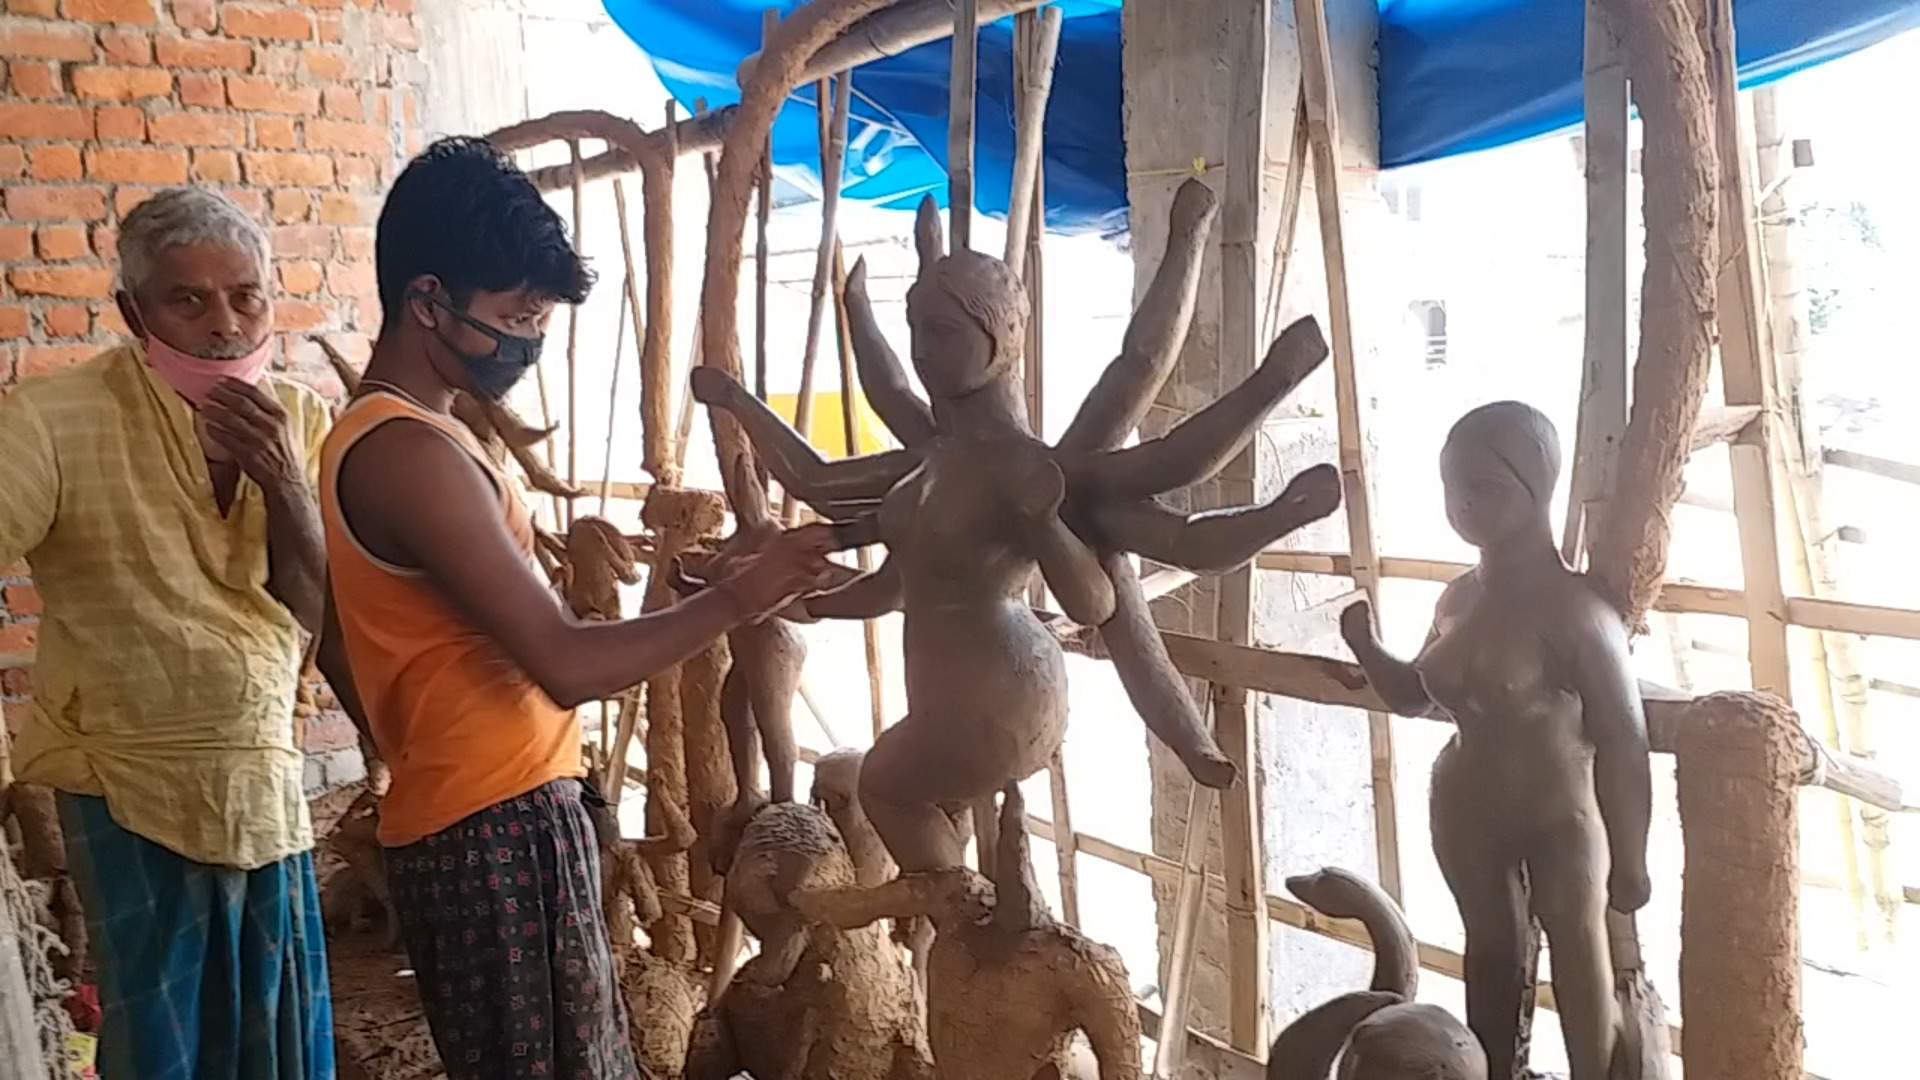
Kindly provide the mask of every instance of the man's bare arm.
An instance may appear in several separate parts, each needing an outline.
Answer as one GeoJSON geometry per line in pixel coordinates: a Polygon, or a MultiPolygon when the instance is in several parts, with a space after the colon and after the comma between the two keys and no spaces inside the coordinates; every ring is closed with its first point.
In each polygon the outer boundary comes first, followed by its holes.
{"type": "MultiPolygon", "coordinates": [[[[342,508],[359,537],[385,559],[420,568],[461,612],[563,708],[610,697],[686,659],[741,622],[759,614],[758,601],[731,587],[712,588],[669,608],[625,621],[582,623],[567,614],[550,588],[536,575],[505,529],[496,489],[478,466],[446,437],[423,424],[397,420],[368,435],[346,455],[339,480],[342,508]]],[[[780,566],[768,562],[758,569],[757,592],[779,592],[780,566]]]]}
{"type": "Polygon", "coordinates": [[[270,489],[264,489],[267,521],[268,575],[266,590],[288,610],[307,633],[319,633],[326,604],[326,571],[324,539],[318,508],[311,488],[297,475],[270,489]]]}
{"type": "Polygon", "coordinates": [[[327,589],[323,602],[323,614],[314,663],[328,683],[342,710],[353,723],[360,736],[363,754],[377,749],[374,744],[368,717],[352,677],[331,593],[327,589]]]}

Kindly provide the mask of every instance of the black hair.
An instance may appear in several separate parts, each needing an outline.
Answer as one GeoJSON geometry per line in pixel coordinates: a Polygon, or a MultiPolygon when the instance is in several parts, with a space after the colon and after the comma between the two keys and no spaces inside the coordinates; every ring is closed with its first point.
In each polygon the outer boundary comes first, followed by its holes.
{"type": "Polygon", "coordinates": [[[568,304],[584,303],[596,279],[570,241],[563,219],[542,197],[527,175],[493,144],[476,137],[456,136],[435,141],[405,167],[390,189],[378,220],[375,245],[376,273],[385,329],[396,324],[404,308],[408,283],[424,274],[439,277],[457,308],[464,308],[476,291],[501,292],[525,288],[568,304]]]}

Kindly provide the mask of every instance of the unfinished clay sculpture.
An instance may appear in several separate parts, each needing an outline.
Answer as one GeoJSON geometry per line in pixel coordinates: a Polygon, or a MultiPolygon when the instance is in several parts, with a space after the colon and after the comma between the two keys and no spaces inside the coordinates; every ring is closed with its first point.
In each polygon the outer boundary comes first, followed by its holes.
{"type": "Polygon", "coordinates": [[[322,896],[322,913],[329,930],[339,933],[353,933],[366,920],[375,919],[383,934],[382,943],[388,950],[399,950],[402,945],[400,923],[388,889],[383,847],[377,839],[381,793],[370,788],[357,796],[324,841],[325,848],[338,857],[343,865],[329,878],[322,896]]]}
{"type": "Polygon", "coordinates": [[[742,831],[737,851],[727,852],[726,904],[763,943],[760,950],[697,1019],[685,1071],[686,1080],[730,1080],[741,1073],[759,1080],[920,1080],[932,1073],[907,970],[882,930],[876,927],[844,929],[809,920],[791,902],[799,891],[853,887],[854,866],[831,821],[814,806],[775,802],[762,805],[742,831]]]}
{"type": "Polygon", "coordinates": [[[1439,1080],[1488,1080],[1486,1054],[1473,1034],[1454,1016],[1438,1006],[1416,1003],[1419,968],[1415,941],[1398,906],[1373,883],[1342,869],[1326,868],[1314,874],[1290,877],[1286,888],[1313,910],[1330,917],[1357,919],[1366,927],[1375,959],[1370,989],[1342,995],[1297,1017],[1276,1039],[1269,1054],[1268,1080],[1439,1080]]]}
{"type": "Polygon", "coordinates": [[[938,1080],[1001,1080],[1070,1075],[1070,1044],[1075,1031],[1084,1033],[1097,1060],[1099,1080],[1140,1080],[1140,1017],[1118,952],[1054,920],[1045,908],[1031,869],[1024,802],[1017,785],[1009,784],[1000,809],[995,884],[963,866],[901,877],[874,887],[856,885],[796,892],[792,903],[814,919],[841,928],[867,927],[881,919],[929,918],[937,929],[928,966],[927,1027],[938,1080]]]}
{"type": "Polygon", "coordinates": [[[1557,433],[1538,410],[1510,400],[1476,408],[1455,424],[1440,455],[1448,521],[1480,554],[1479,564],[1449,584],[1439,600],[1428,640],[1411,664],[1392,657],[1379,642],[1365,603],[1347,608],[1342,633],[1380,698],[1396,714],[1452,720],[1457,730],[1434,764],[1431,793],[1432,832],[1437,860],[1464,919],[1467,1020],[1488,1053],[1490,1077],[1512,1078],[1525,989],[1530,911],[1541,919],[1553,959],[1553,981],[1574,1080],[1603,1080],[1609,1075],[1619,1028],[1605,911],[1636,912],[1651,893],[1646,860],[1651,788],[1647,730],[1622,616],[1560,559],[1548,512],[1561,461],[1557,433]]]}
{"type": "Polygon", "coordinates": [[[972,803],[1042,769],[1061,744],[1066,718],[1065,662],[1056,640],[1028,607],[1027,592],[1036,569],[1072,620],[1102,628],[1123,681],[1147,723],[1202,783],[1223,788],[1235,778],[1161,646],[1126,552],[1206,572],[1243,564],[1273,540],[1334,510],[1339,500],[1339,475],[1328,466],[1307,471],[1269,504],[1189,518],[1154,498],[1210,478],[1246,445],[1268,411],[1326,358],[1326,345],[1310,319],[1287,328],[1255,375],[1161,437],[1118,450],[1168,375],[1190,320],[1214,197],[1196,180],[1175,199],[1169,252],[1128,333],[1126,345],[1057,447],[1031,432],[1020,383],[1028,299],[1020,279],[1001,261],[966,249],[947,255],[931,202],[922,205],[918,231],[922,271],[907,300],[915,366],[933,404],[916,397],[872,319],[859,266],[847,285],[849,314],[865,392],[906,448],[829,463],[767,407],[716,366],[693,370],[695,398],[735,416],[776,480],[823,515],[840,521],[875,512],[889,556],[878,570],[804,604],[814,617],[865,618],[903,609],[909,714],[878,737],[861,772],[861,802],[904,874],[961,865],[962,848],[945,808],[972,803]]]}

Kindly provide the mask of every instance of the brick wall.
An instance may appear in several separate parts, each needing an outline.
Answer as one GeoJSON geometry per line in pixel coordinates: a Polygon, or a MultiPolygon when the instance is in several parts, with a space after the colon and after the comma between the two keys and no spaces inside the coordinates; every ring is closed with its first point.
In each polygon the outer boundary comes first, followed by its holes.
{"type": "MultiPolygon", "coordinates": [[[[417,148],[418,89],[422,83],[413,0],[307,0],[303,4],[228,0],[0,0],[0,291],[0,394],[19,380],[85,359],[125,330],[111,300],[113,248],[119,217],[158,187],[191,183],[218,186],[269,225],[275,252],[278,318],[288,371],[331,394],[338,391],[308,333],[323,332],[351,358],[362,359],[379,319],[373,267],[373,225],[381,196],[398,163],[417,148]]],[[[31,689],[28,671],[7,668],[7,658],[31,651],[39,605],[25,566],[0,567],[0,700],[12,718],[31,689]]],[[[352,747],[351,728],[330,720],[308,725],[313,751],[352,747]]]]}

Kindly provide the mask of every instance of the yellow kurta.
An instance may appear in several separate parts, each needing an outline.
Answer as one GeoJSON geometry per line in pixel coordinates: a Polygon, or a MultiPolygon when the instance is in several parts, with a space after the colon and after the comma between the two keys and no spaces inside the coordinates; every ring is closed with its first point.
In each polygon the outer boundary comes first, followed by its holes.
{"type": "MultiPolygon", "coordinates": [[[[267,524],[263,493],[244,475],[228,516],[219,514],[188,404],[153,376],[136,345],[125,345],[61,372],[26,380],[0,400],[0,567],[26,557],[44,602],[34,674],[35,693],[12,754],[18,779],[77,794],[102,796],[120,825],[195,861],[253,870],[313,846],[292,717],[303,637],[291,613],[268,593],[267,524]]],[[[303,385],[269,377],[263,384],[288,411],[290,435],[313,483],[329,415],[323,399],[303,385]]]]}

